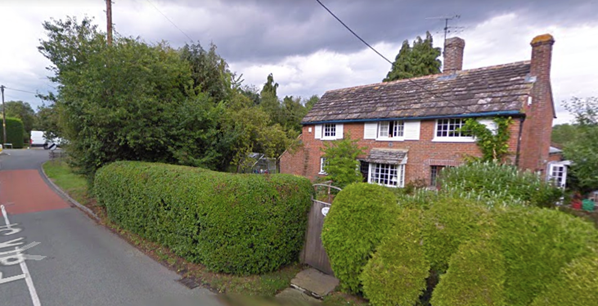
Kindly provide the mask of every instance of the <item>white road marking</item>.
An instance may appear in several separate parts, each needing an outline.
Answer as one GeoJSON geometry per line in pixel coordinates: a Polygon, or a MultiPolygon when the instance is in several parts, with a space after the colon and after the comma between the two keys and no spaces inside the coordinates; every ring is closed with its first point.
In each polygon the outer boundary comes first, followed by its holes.
{"type": "MultiPolygon", "coordinates": [[[[41,302],[38,295],[34,285],[29,271],[25,261],[23,256],[23,258],[20,262],[20,267],[23,273],[26,283],[28,287],[32,302],[34,306],[41,306],[41,302]]],[[[10,224],[4,205],[0,205],[0,208],[2,212],[6,226],[9,226],[10,224]]],[[[22,276],[18,276],[14,277],[10,277],[4,280],[7,282],[22,279],[22,276]]],[[[21,252],[17,246],[15,249],[16,252],[21,252]]],[[[36,242],[33,246],[38,244],[36,242]]],[[[0,273],[0,281],[1,279],[1,275],[0,273]]]]}

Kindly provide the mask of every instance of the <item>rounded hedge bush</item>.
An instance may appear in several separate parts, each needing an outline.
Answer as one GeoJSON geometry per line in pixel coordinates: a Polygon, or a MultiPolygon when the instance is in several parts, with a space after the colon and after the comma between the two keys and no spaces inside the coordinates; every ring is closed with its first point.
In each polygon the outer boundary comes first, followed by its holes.
{"type": "Polygon", "coordinates": [[[399,209],[395,193],[383,186],[364,183],[350,184],[337,195],[324,222],[322,233],[322,241],[335,275],[339,279],[341,290],[352,293],[361,293],[361,286],[359,278],[372,253],[389,230],[396,222],[399,209]]]}
{"type": "Polygon", "coordinates": [[[240,275],[269,272],[296,261],[303,245],[313,189],[309,180],[301,177],[281,174],[267,176],[250,174],[245,175],[222,173],[196,168],[171,165],[136,162],[116,162],[101,168],[95,176],[94,189],[99,204],[104,205],[110,219],[124,228],[168,247],[177,254],[193,262],[203,263],[210,270],[240,275]]]}
{"type": "Polygon", "coordinates": [[[508,305],[529,305],[536,295],[546,290],[547,285],[557,281],[557,277],[561,269],[574,259],[592,254],[598,245],[598,233],[591,224],[580,219],[555,210],[532,208],[511,208],[503,210],[496,210],[495,219],[497,226],[495,238],[500,247],[505,258],[506,275],[505,288],[506,297],[508,305]]]}
{"type": "Polygon", "coordinates": [[[425,220],[422,232],[424,244],[425,255],[433,270],[440,273],[444,273],[448,267],[449,258],[455,253],[461,244],[477,237],[483,229],[491,225],[492,219],[489,209],[485,206],[466,199],[455,199],[445,198],[432,204],[429,209],[424,212],[424,216],[425,220]]]}
{"type": "Polygon", "coordinates": [[[440,276],[440,281],[433,291],[432,295],[431,304],[435,306],[451,306],[455,305],[466,306],[489,305],[487,306],[506,305],[504,288],[505,274],[504,258],[499,247],[491,241],[485,240],[489,237],[482,237],[484,238],[467,242],[461,245],[456,253],[450,258],[449,267],[446,274],[440,276]]]}
{"type": "Polygon", "coordinates": [[[372,305],[401,305],[410,306],[415,305],[419,297],[427,287],[426,279],[429,275],[430,265],[425,258],[421,239],[421,230],[423,223],[423,212],[418,210],[406,209],[401,212],[397,219],[398,223],[390,231],[377,248],[376,252],[366,265],[361,276],[364,294],[369,300],[372,305]]]}
{"type": "Polygon", "coordinates": [[[579,306],[585,306],[598,305],[598,252],[592,255],[575,259],[569,264],[561,270],[557,281],[548,284],[546,291],[537,296],[534,300],[531,306],[549,306],[556,305],[579,306]]]}

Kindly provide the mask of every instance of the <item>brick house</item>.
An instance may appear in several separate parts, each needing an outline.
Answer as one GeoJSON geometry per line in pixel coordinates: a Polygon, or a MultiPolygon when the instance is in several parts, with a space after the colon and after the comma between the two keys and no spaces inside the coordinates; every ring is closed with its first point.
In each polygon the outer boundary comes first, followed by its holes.
{"type": "Polygon", "coordinates": [[[507,116],[513,119],[509,143],[511,162],[521,168],[542,173],[547,172],[552,124],[555,113],[551,89],[550,74],[553,37],[547,34],[535,37],[531,43],[532,49],[531,60],[462,71],[463,55],[465,41],[457,37],[446,40],[444,55],[444,73],[404,80],[358,86],[327,91],[320,100],[302,120],[301,148],[283,153],[280,160],[281,172],[305,176],[313,180],[324,176],[322,150],[324,142],[342,138],[350,133],[352,139],[359,139],[358,146],[367,147],[366,154],[360,157],[362,173],[368,182],[397,187],[402,187],[410,181],[425,180],[428,185],[434,185],[436,176],[443,167],[461,165],[467,155],[479,156],[481,153],[474,138],[456,131],[469,118],[475,118],[489,127],[493,127],[492,117],[507,116]]]}

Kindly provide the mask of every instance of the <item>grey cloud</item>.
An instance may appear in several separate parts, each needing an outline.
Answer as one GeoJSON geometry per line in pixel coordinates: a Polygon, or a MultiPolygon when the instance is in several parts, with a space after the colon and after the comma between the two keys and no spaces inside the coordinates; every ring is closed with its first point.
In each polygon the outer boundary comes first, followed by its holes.
{"type": "MultiPolygon", "coordinates": [[[[194,18],[184,14],[174,17],[177,23],[189,25],[184,31],[204,45],[211,41],[216,44],[222,56],[229,61],[244,61],[271,62],[292,54],[303,55],[326,49],[344,53],[353,52],[364,48],[363,44],[356,39],[313,0],[292,1],[256,0],[229,0],[205,2],[177,1],[178,5],[187,5],[197,8],[205,7],[222,17],[207,29],[196,29],[185,20],[194,18]]],[[[387,0],[373,1],[321,0],[326,5],[355,31],[371,44],[382,42],[400,42],[418,35],[423,35],[427,29],[432,32],[441,32],[445,22],[440,19],[426,19],[429,17],[461,15],[461,19],[451,22],[466,29],[499,14],[513,12],[520,12],[540,25],[551,23],[568,25],[594,21],[597,11],[594,1],[526,1],[510,0],[489,2],[468,0],[454,1],[433,0],[429,1],[394,1],[387,0]]],[[[173,27],[153,34],[145,39],[158,40],[169,36],[173,45],[182,44],[186,38],[173,27]]],[[[173,2],[167,1],[159,4],[165,6],[173,2]]]]}

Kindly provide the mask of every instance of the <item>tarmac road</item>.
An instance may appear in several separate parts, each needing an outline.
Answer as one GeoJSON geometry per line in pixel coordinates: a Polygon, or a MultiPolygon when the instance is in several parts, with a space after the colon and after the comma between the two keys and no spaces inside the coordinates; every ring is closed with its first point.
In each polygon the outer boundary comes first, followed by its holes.
{"type": "Polygon", "coordinates": [[[71,305],[75,306],[94,305],[102,306],[123,305],[156,306],[219,305],[214,294],[203,288],[189,289],[176,281],[180,277],[133,247],[105,228],[97,224],[54,192],[43,178],[39,170],[42,163],[48,159],[48,151],[33,149],[29,150],[4,150],[11,155],[0,155],[0,204],[5,206],[6,216],[0,210],[0,306],[64,306],[71,305]]]}

